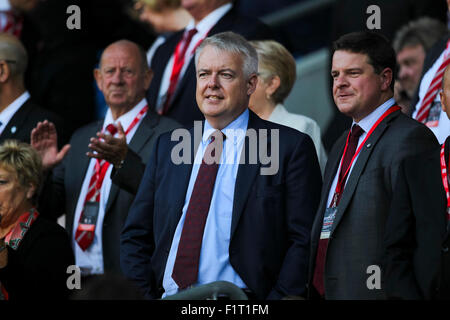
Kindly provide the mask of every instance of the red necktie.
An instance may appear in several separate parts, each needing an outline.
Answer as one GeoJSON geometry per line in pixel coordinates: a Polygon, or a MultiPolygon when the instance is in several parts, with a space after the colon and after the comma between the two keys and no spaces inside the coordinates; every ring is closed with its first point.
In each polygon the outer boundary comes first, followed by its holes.
{"type": "Polygon", "coordinates": [[[198,275],[199,260],[204,229],[210,205],[217,173],[219,166],[219,162],[222,150],[223,142],[219,135],[225,137],[219,130],[211,135],[211,140],[206,149],[203,158],[194,186],[190,199],[177,252],[176,258],[173,270],[172,277],[180,289],[184,289],[193,284],[197,281],[198,275]],[[216,148],[218,152],[217,157],[215,153],[216,148]]]}
{"type": "Polygon", "coordinates": [[[167,92],[165,101],[163,107],[159,113],[162,114],[166,114],[169,109],[171,100],[176,88],[180,74],[184,64],[186,52],[194,35],[198,32],[195,28],[184,32],[183,37],[176,47],[174,55],[174,61],[169,87],[167,92]]]}
{"type": "Polygon", "coordinates": [[[429,86],[420,106],[419,110],[416,115],[416,120],[423,123],[426,123],[430,112],[432,102],[433,102],[441,87],[443,76],[444,71],[447,66],[450,62],[450,54],[445,54],[444,52],[444,57],[443,61],[441,65],[438,69],[432,81],[429,86]]]}
{"type": "MultiPolygon", "coordinates": [[[[9,300],[9,297],[8,293],[2,284],[0,282],[0,297],[2,296],[4,300],[9,300]]],[[[1,298],[0,300],[2,300],[1,298]]]]}
{"type": "MultiPolygon", "coordinates": [[[[324,288],[324,272],[326,252],[329,239],[320,239],[319,242],[317,251],[315,269],[314,271],[313,284],[316,289],[321,296],[324,296],[325,291],[324,288]]],[[[356,124],[352,128],[348,143],[347,149],[343,157],[342,164],[338,179],[340,181],[344,181],[341,179],[346,179],[343,176],[347,170],[356,151],[358,145],[359,137],[363,134],[364,130],[356,124]]],[[[343,192],[340,192],[337,197],[336,206],[338,205],[342,196],[343,192]]]]}
{"type": "MultiPolygon", "coordinates": [[[[84,202],[100,202],[100,194],[102,183],[104,179],[105,175],[110,163],[104,160],[99,161],[97,160],[94,170],[90,180],[87,194],[84,202]]],[[[84,208],[80,215],[80,219],[75,235],[75,240],[78,244],[80,248],[84,251],[92,244],[94,238],[95,232],[95,226],[87,225],[80,223],[83,215],[84,208]]],[[[114,125],[110,124],[105,128],[112,136],[117,132],[117,128],[114,125]]]]}

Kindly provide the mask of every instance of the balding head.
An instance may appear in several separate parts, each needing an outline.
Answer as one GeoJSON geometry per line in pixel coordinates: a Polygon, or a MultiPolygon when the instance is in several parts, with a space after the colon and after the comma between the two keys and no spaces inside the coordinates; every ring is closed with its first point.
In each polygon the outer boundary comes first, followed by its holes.
{"type": "Polygon", "coordinates": [[[150,84],[151,78],[151,72],[147,64],[145,52],[136,44],[127,40],[120,40],[108,46],[104,51],[101,57],[100,67],[93,72],[98,86],[104,95],[105,99],[113,114],[114,119],[129,111],[141,101],[145,97],[145,93],[150,84]]]}
{"type": "Polygon", "coordinates": [[[444,73],[442,83],[442,89],[440,93],[441,102],[441,106],[443,110],[447,115],[447,116],[450,120],[450,64],[449,67],[448,65],[444,71],[444,73]]]}
{"type": "Polygon", "coordinates": [[[9,34],[5,33],[0,33],[0,61],[4,61],[8,64],[10,71],[10,78],[16,78],[18,77],[22,79],[27,67],[28,59],[27,53],[24,47],[20,41],[15,37],[9,34]]]}
{"type": "Polygon", "coordinates": [[[124,39],[125,40],[120,40],[113,43],[106,47],[101,57],[100,62],[100,67],[102,66],[102,62],[105,55],[108,55],[111,51],[115,51],[118,49],[124,52],[134,55],[138,58],[138,62],[142,71],[145,71],[149,69],[149,67],[146,54],[142,47],[131,41],[124,39]]]}

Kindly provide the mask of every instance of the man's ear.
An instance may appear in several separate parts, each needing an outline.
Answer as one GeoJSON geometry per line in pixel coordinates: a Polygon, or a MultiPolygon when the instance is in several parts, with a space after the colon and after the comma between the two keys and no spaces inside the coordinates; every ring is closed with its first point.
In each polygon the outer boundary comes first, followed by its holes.
{"type": "Polygon", "coordinates": [[[440,94],[441,107],[445,114],[446,112],[447,114],[446,107],[446,101],[447,103],[446,98],[444,92],[444,90],[441,90],[439,94],[440,94]]]}
{"type": "Polygon", "coordinates": [[[1,83],[5,83],[10,77],[10,75],[11,71],[9,66],[7,62],[5,61],[1,61],[0,64],[0,81],[1,83]]]}
{"type": "Polygon", "coordinates": [[[381,87],[382,91],[386,91],[390,89],[390,86],[393,80],[393,73],[392,69],[388,68],[385,68],[380,74],[382,82],[381,87]]]}
{"type": "Polygon", "coordinates": [[[258,78],[256,74],[252,74],[249,79],[247,85],[248,89],[247,91],[247,95],[249,96],[256,90],[257,82],[258,82],[258,78]]]}
{"type": "Polygon", "coordinates": [[[150,86],[152,78],[153,78],[153,71],[150,69],[149,69],[145,72],[144,73],[144,86],[145,90],[148,90],[149,86],[150,86]]]}

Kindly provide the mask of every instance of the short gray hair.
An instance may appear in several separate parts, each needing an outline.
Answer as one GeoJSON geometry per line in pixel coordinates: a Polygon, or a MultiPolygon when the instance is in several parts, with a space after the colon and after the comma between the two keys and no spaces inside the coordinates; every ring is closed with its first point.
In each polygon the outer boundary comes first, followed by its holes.
{"type": "Polygon", "coordinates": [[[433,45],[435,43],[448,32],[445,24],[438,20],[427,17],[422,17],[403,26],[396,32],[393,42],[393,47],[396,53],[397,53],[406,47],[411,46],[421,45],[426,53],[433,45]]]}
{"type": "Polygon", "coordinates": [[[28,56],[26,50],[21,42],[15,37],[9,34],[5,33],[0,33],[0,60],[5,60],[9,67],[11,71],[11,77],[24,76],[27,66],[28,62],[28,56]]]}
{"type": "Polygon", "coordinates": [[[245,77],[249,78],[253,74],[257,74],[258,70],[258,57],[257,53],[255,49],[245,38],[240,35],[233,32],[223,32],[206,38],[196,50],[195,55],[195,62],[196,70],[198,65],[199,57],[203,49],[207,46],[211,46],[219,50],[237,54],[241,55],[243,59],[243,72],[245,77]]]}

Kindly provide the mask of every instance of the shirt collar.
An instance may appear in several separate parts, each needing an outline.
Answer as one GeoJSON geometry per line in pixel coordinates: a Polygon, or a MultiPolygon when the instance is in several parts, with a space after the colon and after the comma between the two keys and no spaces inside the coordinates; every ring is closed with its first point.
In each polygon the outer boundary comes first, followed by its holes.
{"type": "Polygon", "coordinates": [[[367,116],[358,122],[353,121],[353,124],[357,124],[363,129],[365,133],[369,132],[372,127],[377,121],[389,108],[395,104],[395,102],[394,98],[391,98],[378,107],[367,116]]]}
{"type": "Polygon", "coordinates": [[[0,113],[0,121],[2,124],[2,129],[6,127],[7,124],[24,103],[30,98],[30,95],[28,91],[26,91],[23,93],[17,98],[0,113]]]}
{"type": "MultiPolygon", "coordinates": [[[[240,141],[245,135],[247,129],[249,117],[248,107],[242,114],[229,124],[225,128],[221,130],[226,136],[226,141],[228,141],[230,137],[235,137],[236,140],[235,143],[240,141]],[[243,132],[243,135],[237,134],[238,130],[243,132]]],[[[205,120],[202,141],[204,144],[208,142],[210,135],[216,130],[209,124],[207,120],[205,120]]]]}
{"type": "Polygon", "coordinates": [[[130,110],[124,114],[122,115],[114,121],[110,108],[108,108],[103,125],[103,130],[105,130],[106,126],[110,124],[114,124],[115,125],[120,121],[125,132],[129,126],[138,114],[147,104],[147,101],[144,97],[139,103],[130,110]]]}
{"type": "Polygon", "coordinates": [[[187,32],[195,27],[197,29],[198,35],[205,36],[220,19],[232,8],[232,4],[231,3],[227,3],[216,9],[209,14],[204,18],[196,25],[194,19],[191,20],[185,29],[187,32]]]}

